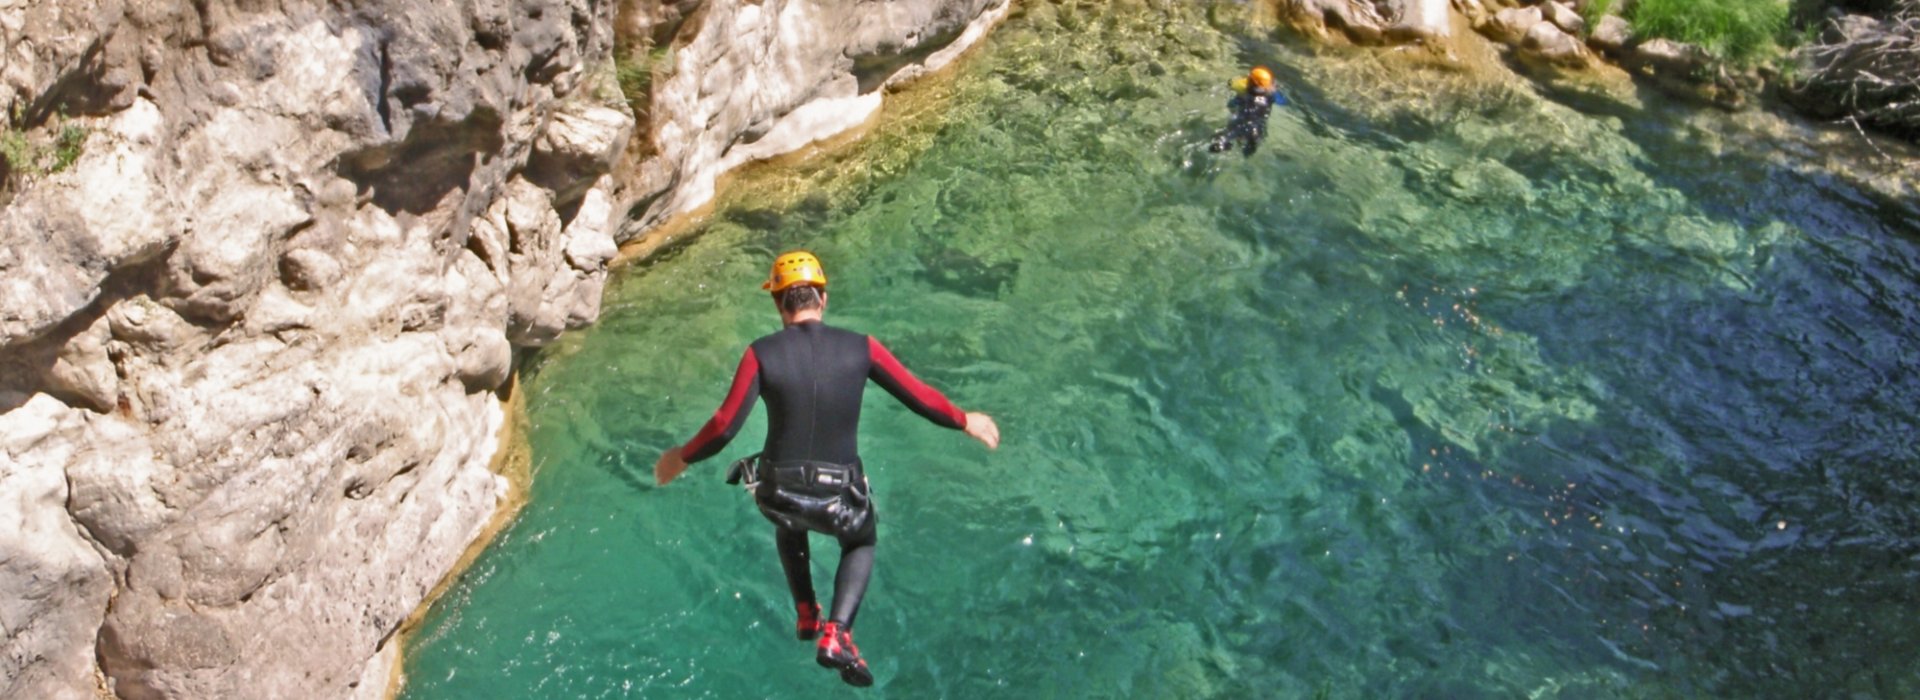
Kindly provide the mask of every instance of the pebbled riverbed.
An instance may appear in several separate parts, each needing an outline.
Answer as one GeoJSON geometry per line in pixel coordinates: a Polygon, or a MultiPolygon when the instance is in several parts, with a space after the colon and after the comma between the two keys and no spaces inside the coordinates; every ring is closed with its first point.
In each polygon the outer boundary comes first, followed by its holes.
{"type": "MultiPolygon", "coordinates": [[[[691,434],[719,402],[744,344],[778,326],[758,284],[773,253],[805,245],[822,255],[834,282],[829,322],[873,334],[963,407],[996,415],[1006,442],[993,453],[870,392],[863,445],[882,519],[877,571],[857,635],[880,681],[871,695],[897,697],[1910,697],[1919,693],[1920,435],[1920,230],[1912,203],[1889,203],[1733,134],[1738,122],[1644,99],[1643,110],[1579,99],[1585,112],[1539,96],[1528,84],[1394,64],[1392,57],[1281,45],[1183,4],[1092,7],[1032,2],[951,75],[898,96],[866,140],[824,156],[744,175],[694,237],[619,273],[601,323],[536,357],[526,379],[536,477],[527,509],[433,611],[409,646],[405,697],[835,697],[853,694],[796,640],[768,524],[720,477],[726,461],[759,449],[761,411],[729,450],[665,490],[650,485],[653,457],[691,434]],[[1294,106],[1276,111],[1267,144],[1253,157],[1208,155],[1203,142],[1223,122],[1226,79],[1254,61],[1273,66],[1294,106]]],[[[833,557],[822,556],[815,578],[827,590],[833,557]]]]}

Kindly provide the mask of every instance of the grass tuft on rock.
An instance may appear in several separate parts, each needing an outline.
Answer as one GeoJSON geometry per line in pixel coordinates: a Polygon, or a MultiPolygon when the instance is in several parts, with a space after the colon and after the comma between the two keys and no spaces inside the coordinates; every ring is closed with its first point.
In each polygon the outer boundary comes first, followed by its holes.
{"type": "Polygon", "coordinates": [[[636,118],[645,119],[650,106],[652,85],[673,65],[671,45],[663,45],[649,48],[645,46],[619,47],[615,53],[615,78],[636,118]]]}
{"type": "Polygon", "coordinates": [[[0,123],[0,189],[10,189],[19,184],[65,170],[80,158],[88,132],[85,127],[77,123],[67,121],[64,115],[57,116],[52,129],[31,129],[24,127],[22,110],[16,106],[12,119],[0,123]]]}
{"type": "Polygon", "coordinates": [[[1779,39],[1788,28],[1789,5],[1779,0],[1637,0],[1630,5],[1628,18],[1639,36],[1667,38],[1703,47],[1717,57],[1738,65],[1753,65],[1765,59],[1778,45],[1779,39]]]}
{"type": "Polygon", "coordinates": [[[1589,0],[1577,10],[1585,23],[1587,32],[1591,33],[1593,29],[1597,27],[1602,18],[1611,13],[1615,0],[1589,0]]]}

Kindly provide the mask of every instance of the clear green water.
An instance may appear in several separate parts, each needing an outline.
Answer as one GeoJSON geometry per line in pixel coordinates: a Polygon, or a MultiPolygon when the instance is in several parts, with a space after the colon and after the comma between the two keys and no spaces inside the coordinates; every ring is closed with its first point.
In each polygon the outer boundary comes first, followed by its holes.
{"type": "MultiPolygon", "coordinates": [[[[601,322],[536,358],[527,382],[537,474],[530,506],[437,607],[408,650],[406,697],[1301,697],[1914,697],[1920,693],[1920,477],[1919,224],[1834,180],[1742,154],[1662,107],[1620,118],[1588,114],[1509,88],[1323,56],[1219,30],[1188,5],[1030,3],[945,85],[906,97],[888,123],[849,151],[748,179],[694,240],[620,274],[601,322]],[[863,448],[882,513],[878,568],[857,635],[880,680],[871,691],[849,690],[796,640],[768,526],[719,471],[762,439],[759,415],[731,449],[665,490],[651,487],[652,458],[692,433],[718,403],[743,345],[778,325],[756,286],[772,253],[799,245],[819,251],[835,281],[829,322],[875,334],[960,405],[997,415],[1007,442],[992,454],[870,392],[863,448]],[[1274,64],[1298,106],[1275,114],[1268,146],[1254,158],[1208,156],[1200,146],[1222,117],[1225,78],[1253,60],[1274,64]]],[[[824,591],[832,556],[815,568],[824,591]]]]}

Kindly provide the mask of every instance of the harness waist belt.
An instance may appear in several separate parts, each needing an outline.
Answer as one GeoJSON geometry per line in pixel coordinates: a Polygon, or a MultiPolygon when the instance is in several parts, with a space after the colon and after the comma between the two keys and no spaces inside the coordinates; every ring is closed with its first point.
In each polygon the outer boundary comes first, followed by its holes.
{"type": "Polygon", "coordinates": [[[777,462],[761,462],[760,475],[762,479],[770,479],[780,487],[806,490],[825,490],[838,491],[862,476],[862,468],[858,461],[848,465],[804,460],[777,462]]]}
{"type": "Polygon", "coordinates": [[[873,521],[870,496],[862,467],[857,460],[851,464],[805,461],[760,462],[757,470],[761,477],[755,491],[755,501],[764,516],[784,528],[829,533],[843,540],[862,537],[861,532],[870,533],[873,521]]]}

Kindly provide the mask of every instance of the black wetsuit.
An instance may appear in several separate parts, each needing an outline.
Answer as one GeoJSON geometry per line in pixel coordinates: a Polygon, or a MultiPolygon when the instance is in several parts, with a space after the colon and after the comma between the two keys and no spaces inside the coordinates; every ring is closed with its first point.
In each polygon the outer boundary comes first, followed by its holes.
{"type": "Polygon", "coordinates": [[[1236,140],[1243,140],[1243,154],[1251,156],[1266,135],[1267,123],[1276,100],[1277,91],[1250,86],[1245,93],[1237,94],[1227,104],[1233,115],[1228,126],[1216,134],[1208,150],[1214,152],[1224,151],[1236,140]]]}
{"type": "Polygon", "coordinates": [[[920,415],[947,428],[965,429],[966,416],[941,394],[915,378],[874,338],[810,321],[791,326],[753,342],[743,356],[724,403],[682,451],[689,464],[715,455],[735,436],[752,409],[754,398],[764,399],[768,409],[768,429],[756,502],[776,527],[776,543],[795,603],[815,602],[809,566],[808,530],[835,535],[843,549],[829,619],[851,628],[871,571],[876,528],[863,469],[858,456],[858,430],[862,396],[869,378],[920,415]]]}

